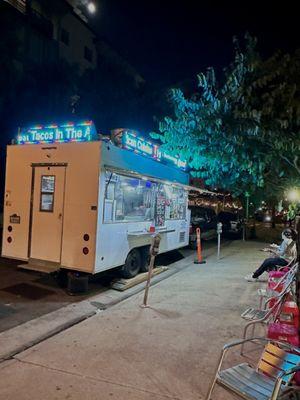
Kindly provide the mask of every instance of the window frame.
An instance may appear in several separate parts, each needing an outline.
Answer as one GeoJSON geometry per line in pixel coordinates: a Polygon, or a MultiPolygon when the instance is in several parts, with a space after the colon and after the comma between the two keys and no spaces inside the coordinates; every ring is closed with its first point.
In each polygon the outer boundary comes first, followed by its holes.
{"type": "Polygon", "coordinates": [[[39,195],[40,197],[39,206],[39,210],[40,212],[53,213],[54,211],[55,201],[55,197],[56,179],[56,175],[41,175],[40,187],[40,191],[39,195]],[[52,177],[54,178],[53,191],[44,191],[42,186],[44,177],[52,177]],[[43,195],[51,195],[52,197],[52,205],[51,209],[47,209],[47,210],[42,208],[42,201],[43,195]]]}
{"type": "MultiPolygon", "coordinates": [[[[155,222],[156,204],[156,200],[157,192],[155,196],[155,201],[152,207],[154,207],[154,213],[152,219],[138,220],[130,220],[126,219],[120,220],[105,221],[105,205],[106,201],[115,203],[115,198],[112,200],[106,198],[108,191],[108,185],[111,183],[116,184],[112,179],[113,175],[116,175],[128,179],[138,179],[142,181],[145,180],[138,176],[126,175],[126,173],[121,173],[112,171],[108,169],[104,173],[105,187],[103,201],[102,224],[109,224],[132,223],[136,223],[155,222]],[[107,182],[106,173],[109,177],[107,182]]],[[[175,186],[175,188],[184,191],[185,195],[185,202],[184,209],[185,207],[183,218],[167,218],[165,215],[165,221],[182,221],[186,220],[187,216],[188,202],[188,196],[187,191],[183,188],[179,186],[175,186]]],[[[148,179],[152,184],[157,185],[161,184],[170,186],[174,187],[173,183],[163,183],[154,179],[148,179]]],[[[116,208],[116,203],[112,206],[116,208]]]]}
{"type": "MultiPolygon", "coordinates": [[[[111,221],[105,221],[105,208],[106,202],[112,202],[113,204],[113,215],[117,207],[116,201],[114,198],[113,200],[106,198],[108,191],[108,185],[111,184],[115,184],[116,182],[112,179],[113,175],[128,179],[138,179],[139,181],[143,181],[143,179],[139,177],[133,177],[133,176],[115,172],[108,170],[106,170],[104,176],[105,174],[105,187],[103,204],[102,223],[105,224],[109,224],[130,223],[142,223],[154,221],[154,217],[150,219],[140,219],[131,220],[127,219],[119,220],[115,219],[111,221]],[[106,173],[110,175],[110,176],[107,183],[106,173]]],[[[151,183],[156,185],[158,183],[153,180],[148,179],[151,183]]],[[[151,204],[152,207],[155,207],[155,204],[151,204]]],[[[154,211],[155,213],[155,208],[154,211]]]]}

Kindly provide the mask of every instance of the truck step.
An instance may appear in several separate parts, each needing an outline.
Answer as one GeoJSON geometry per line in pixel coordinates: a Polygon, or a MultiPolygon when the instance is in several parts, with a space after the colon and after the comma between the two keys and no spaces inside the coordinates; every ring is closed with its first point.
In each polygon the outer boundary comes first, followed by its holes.
{"type": "MultiPolygon", "coordinates": [[[[125,279],[121,279],[113,280],[111,284],[111,288],[120,291],[124,291],[143,282],[147,280],[148,274],[148,272],[144,272],[146,273],[141,273],[134,277],[135,278],[125,279]]],[[[152,275],[153,276],[157,275],[169,269],[167,268],[169,267],[162,266],[154,269],[152,275]]]]}
{"type": "Polygon", "coordinates": [[[46,273],[50,274],[60,269],[61,267],[62,266],[58,263],[43,260],[33,259],[29,259],[29,260],[28,264],[22,264],[18,265],[18,268],[23,269],[29,270],[46,273]]]}

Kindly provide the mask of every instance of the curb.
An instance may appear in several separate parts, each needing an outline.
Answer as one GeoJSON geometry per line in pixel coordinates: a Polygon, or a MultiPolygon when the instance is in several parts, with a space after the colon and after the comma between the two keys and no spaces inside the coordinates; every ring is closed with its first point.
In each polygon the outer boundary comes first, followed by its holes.
{"type": "MultiPolygon", "coordinates": [[[[90,298],[77,303],[68,305],[52,312],[0,333],[0,363],[12,358],[18,354],[35,345],[101,312],[143,291],[145,286],[145,281],[129,289],[125,292],[121,292],[111,289],[90,298]]],[[[195,255],[193,254],[172,264],[170,269],[152,278],[151,287],[192,265],[195,255]]],[[[212,256],[215,252],[214,248],[204,252],[206,258],[212,256]]],[[[227,246],[230,242],[223,244],[227,246]]]]}

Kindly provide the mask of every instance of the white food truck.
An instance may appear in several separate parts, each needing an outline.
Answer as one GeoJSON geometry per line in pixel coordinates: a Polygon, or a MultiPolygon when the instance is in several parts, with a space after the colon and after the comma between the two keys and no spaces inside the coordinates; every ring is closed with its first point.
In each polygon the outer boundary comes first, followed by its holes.
{"type": "Polygon", "coordinates": [[[179,159],[161,151],[158,146],[141,138],[131,131],[123,131],[120,147],[109,141],[98,140],[95,128],[91,120],[79,123],[69,123],[62,125],[37,126],[19,131],[16,143],[7,147],[6,175],[4,210],[2,256],[27,261],[22,267],[47,272],[62,270],[93,274],[120,266],[124,277],[132,277],[140,271],[147,271],[147,258],[153,230],[161,234],[160,253],[188,245],[190,218],[188,208],[188,175],[185,171],[185,163],[179,159]]]}

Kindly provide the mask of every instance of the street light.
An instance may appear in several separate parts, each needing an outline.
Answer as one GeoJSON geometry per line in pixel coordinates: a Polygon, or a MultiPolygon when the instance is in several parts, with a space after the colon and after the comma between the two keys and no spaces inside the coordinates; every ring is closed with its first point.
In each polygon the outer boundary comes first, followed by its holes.
{"type": "Polygon", "coordinates": [[[287,196],[288,200],[292,202],[296,202],[300,200],[300,193],[298,189],[292,189],[288,192],[287,196]]]}
{"type": "Polygon", "coordinates": [[[95,3],[91,2],[90,1],[87,5],[87,10],[88,8],[89,13],[94,14],[96,11],[96,7],[95,3]]]}

